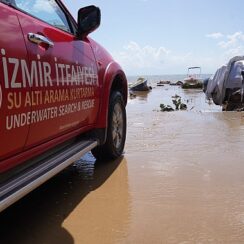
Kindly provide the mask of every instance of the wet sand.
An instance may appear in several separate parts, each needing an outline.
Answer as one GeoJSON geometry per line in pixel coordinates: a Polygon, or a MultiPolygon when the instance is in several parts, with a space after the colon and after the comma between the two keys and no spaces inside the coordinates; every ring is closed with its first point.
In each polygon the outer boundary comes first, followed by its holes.
{"type": "Polygon", "coordinates": [[[128,128],[127,139],[124,157],[112,162],[104,164],[95,161],[89,153],[74,166],[69,168],[5,211],[0,214],[0,243],[242,243],[244,239],[244,113],[227,112],[223,113],[219,107],[205,103],[204,95],[200,92],[194,91],[184,91],[177,87],[166,86],[153,89],[148,95],[141,94],[134,99],[130,100],[127,107],[128,121],[128,128]],[[171,103],[171,96],[175,94],[180,94],[188,105],[188,111],[168,112],[160,112],[159,103],[171,103]]]}

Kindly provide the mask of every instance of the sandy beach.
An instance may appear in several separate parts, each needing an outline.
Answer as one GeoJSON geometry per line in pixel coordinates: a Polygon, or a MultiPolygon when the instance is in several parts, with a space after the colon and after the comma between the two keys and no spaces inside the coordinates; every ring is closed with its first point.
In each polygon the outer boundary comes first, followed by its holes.
{"type": "Polygon", "coordinates": [[[2,213],[0,217],[0,229],[1,243],[79,243],[177,243],[242,243],[244,239],[244,149],[244,114],[235,112],[222,112],[221,108],[206,102],[204,95],[201,91],[184,91],[180,88],[167,85],[162,87],[154,87],[151,92],[144,94],[137,94],[137,97],[128,101],[127,112],[128,125],[126,146],[124,156],[116,161],[103,164],[96,162],[92,156],[88,154],[73,166],[69,168],[2,213]],[[179,94],[188,107],[188,111],[160,112],[160,103],[172,104],[172,95],[179,94]]]}

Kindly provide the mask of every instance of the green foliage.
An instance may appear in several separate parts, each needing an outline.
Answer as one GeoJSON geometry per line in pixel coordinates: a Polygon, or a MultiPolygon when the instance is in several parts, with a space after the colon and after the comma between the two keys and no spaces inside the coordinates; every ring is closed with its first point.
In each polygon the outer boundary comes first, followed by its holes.
{"type": "Polygon", "coordinates": [[[169,105],[165,106],[167,105],[161,104],[160,105],[161,111],[164,112],[170,112],[175,110],[169,105]]]}
{"type": "Polygon", "coordinates": [[[176,108],[174,109],[179,110],[179,108],[181,104],[181,97],[178,97],[172,100],[172,101],[176,108]]]}
{"type": "Polygon", "coordinates": [[[169,105],[160,104],[161,111],[165,112],[169,112],[177,110],[187,110],[187,105],[183,103],[182,104],[181,98],[180,96],[176,94],[176,95],[171,97],[173,98],[172,101],[175,106],[175,110],[169,105]]]}
{"type": "Polygon", "coordinates": [[[182,86],[183,89],[202,89],[203,88],[203,84],[201,83],[192,84],[184,83],[182,86]]]}

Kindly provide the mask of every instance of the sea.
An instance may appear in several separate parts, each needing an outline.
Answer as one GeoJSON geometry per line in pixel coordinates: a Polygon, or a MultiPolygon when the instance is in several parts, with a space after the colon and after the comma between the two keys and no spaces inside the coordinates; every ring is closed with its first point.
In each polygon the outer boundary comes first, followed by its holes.
{"type": "MultiPolygon", "coordinates": [[[[131,76],[127,76],[128,82],[130,84],[136,82],[136,80],[140,77],[142,77],[148,80],[148,85],[154,85],[158,82],[163,80],[164,81],[168,81],[172,82],[183,81],[186,76],[188,75],[184,74],[173,74],[167,75],[168,74],[164,75],[143,75],[131,76]]],[[[208,78],[213,74],[201,74],[201,78],[203,79],[208,78]]]]}

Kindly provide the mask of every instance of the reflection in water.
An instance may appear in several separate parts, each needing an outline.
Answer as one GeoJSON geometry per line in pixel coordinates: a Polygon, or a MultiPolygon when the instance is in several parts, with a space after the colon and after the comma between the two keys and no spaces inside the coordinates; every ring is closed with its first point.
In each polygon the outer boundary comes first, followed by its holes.
{"type": "Polygon", "coordinates": [[[132,94],[135,95],[138,100],[147,101],[148,96],[150,92],[151,91],[133,91],[132,94]]]}
{"type": "Polygon", "coordinates": [[[91,180],[90,181],[94,180],[95,164],[94,158],[91,153],[87,153],[87,154],[74,164],[73,166],[81,178],[83,180],[87,181],[91,180]]]}
{"type": "Polygon", "coordinates": [[[244,205],[244,166],[243,162],[244,154],[243,146],[244,144],[243,113],[223,113],[218,107],[205,103],[204,95],[195,91],[185,92],[178,88],[164,87],[153,90],[148,99],[148,104],[128,104],[128,129],[126,149],[126,157],[131,177],[129,178],[131,193],[133,197],[131,215],[132,221],[131,228],[125,243],[242,243],[244,239],[244,223],[243,219],[244,205]],[[173,94],[179,94],[184,99],[189,99],[189,104],[194,104],[194,109],[190,111],[163,113],[156,110],[159,102],[169,103],[173,94]]]}
{"type": "MultiPolygon", "coordinates": [[[[92,191],[76,209],[70,215],[63,223],[64,228],[71,233],[77,243],[115,243],[122,239],[124,239],[127,234],[130,221],[130,196],[128,182],[127,164],[125,159],[118,165],[118,166],[103,183],[102,187],[98,187],[92,179],[93,184],[90,186],[92,191]]],[[[96,182],[100,178],[104,178],[104,167],[109,167],[109,165],[99,165],[96,169],[97,173],[93,176],[96,177],[96,182]]],[[[81,172],[85,172],[82,169],[81,172]]]]}
{"type": "Polygon", "coordinates": [[[244,124],[244,112],[237,112],[233,111],[231,112],[224,112],[219,114],[215,114],[215,116],[219,121],[223,121],[224,123],[230,127],[241,129],[243,129],[242,128],[244,124]]]}
{"type": "Polygon", "coordinates": [[[116,161],[103,164],[95,161],[91,154],[88,154],[74,165],[70,167],[35,191],[4,212],[0,216],[0,229],[1,243],[95,243],[103,234],[104,243],[113,243],[123,237],[126,232],[129,219],[130,209],[130,199],[129,195],[127,165],[126,160],[122,158],[116,161]],[[104,233],[96,232],[101,229],[104,233]]]}

